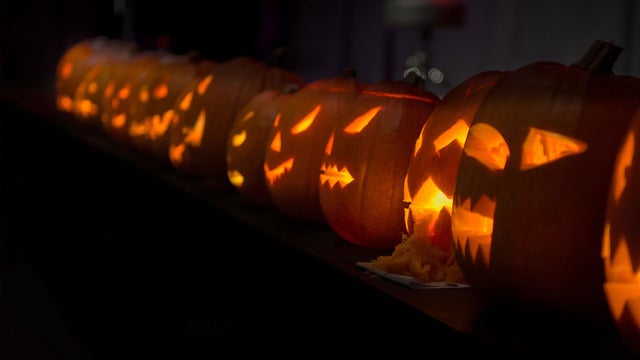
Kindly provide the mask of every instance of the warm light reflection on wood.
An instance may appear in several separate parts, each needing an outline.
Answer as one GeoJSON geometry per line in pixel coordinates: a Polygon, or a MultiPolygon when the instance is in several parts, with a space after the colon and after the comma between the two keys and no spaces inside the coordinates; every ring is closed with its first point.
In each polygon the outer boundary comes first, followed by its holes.
{"type": "Polygon", "coordinates": [[[503,170],[510,153],[508,145],[500,133],[493,127],[485,123],[477,123],[470,128],[464,149],[464,152],[469,156],[474,158],[491,170],[503,170]]]}
{"type": "Polygon", "coordinates": [[[378,106],[369,110],[363,114],[357,117],[350,123],[345,127],[344,132],[349,134],[353,134],[360,133],[369,123],[377,114],[382,108],[382,106],[378,106]]]}
{"type": "Polygon", "coordinates": [[[294,136],[295,135],[299,134],[307,130],[311,126],[322,107],[321,105],[318,105],[309,113],[305,116],[293,126],[292,125],[291,132],[294,136]]]}
{"type": "Polygon", "coordinates": [[[553,132],[539,129],[531,127],[523,144],[522,159],[520,169],[527,170],[545,164],[549,163],[564,157],[581,153],[587,150],[587,144],[579,140],[553,132]]]}

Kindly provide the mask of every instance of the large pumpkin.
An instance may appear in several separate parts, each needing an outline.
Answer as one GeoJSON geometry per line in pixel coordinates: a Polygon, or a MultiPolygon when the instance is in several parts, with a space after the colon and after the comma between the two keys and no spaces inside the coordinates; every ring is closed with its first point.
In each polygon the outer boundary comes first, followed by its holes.
{"type": "Polygon", "coordinates": [[[612,316],[619,330],[628,344],[636,353],[640,354],[640,110],[636,115],[623,141],[615,161],[611,187],[608,200],[602,250],[606,280],[604,289],[612,316]]]}
{"type": "Polygon", "coordinates": [[[290,97],[283,105],[269,137],[264,164],[267,188],[277,209],[286,216],[297,220],[317,222],[326,222],[319,201],[319,175],[324,151],[331,133],[340,119],[346,116],[361,86],[353,71],[348,70],[341,76],[316,80],[304,86],[290,97]]]}
{"type": "Polygon", "coordinates": [[[324,150],[319,177],[319,201],[325,218],[333,230],[344,239],[360,246],[378,249],[390,249],[401,242],[404,225],[403,216],[403,182],[416,139],[430,114],[440,101],[438,97],[424,88],[424,73],[416,69],[408,72],[403,81],[384,81],[367,86],[357,96],[347,115],[341,118],[331,134],[324,150]]]}
{"type": "MultiPolygon", "coordinates": [[[[77,88],[87,73],[93,70],[96,66],[114,61],[121,61],[129,58],[137,48],[135,44],[130,42],[102,37],[97,37],[78,42],[65,51],[59,60],[56,67],[56,107],[61,111],[73,113],[75,105],[74,99],[76,95],[77,88]]],[[[85,109],[85,111],[93,111],[90,109],[85,109]]]]}
{"type": "Polygon", "coordinates": [[[173,166],[180,171],[206,179],[208,183],[214,186],[230,186],[226,169],[226,157],[227,141],[233,121],[238,111],[257,94],[267,89],[278,89],[290,82],[301,85],[305,82],[298,74],[279,65],[280,52],[275,50],[274,59],[266,64],[248,57],[237,57],[218,64],[210,71],[201,77],[178,99],[175,111],[176,117],[169,130],[169,155],[173,166]]]}
{"type": "Polygon", "coordinates": [[[267,189],[264,168],[264,161],[268,138],[282,106],[287,99],[300,88],[298,84],[289,84],[282,89],[272,89],[263,91],[250,100],[237,114],[232,124],[227,144],[227,151],[226,156],[228,177],[230,182],[241,196],[254,204],[269,207],[273,205],[271,197],[267,189]]]}
{"type": "Polygon", "coordinates": [[[571,66],[550,62],[537,62],[504,74],[485,96],[473,118],[459,166],[452,207],[452,231],[459,262],[468,281],[475,287],[495,296],[521,300],[527,303],[594,318],[608,316],[602,287],[604,275],[600,254],[605,208],[615,155],[632,118],[640,106],[640,79],[613,74],[611,69],[621,50],[609,42],[596,41],[580,61],[571,66]]]}

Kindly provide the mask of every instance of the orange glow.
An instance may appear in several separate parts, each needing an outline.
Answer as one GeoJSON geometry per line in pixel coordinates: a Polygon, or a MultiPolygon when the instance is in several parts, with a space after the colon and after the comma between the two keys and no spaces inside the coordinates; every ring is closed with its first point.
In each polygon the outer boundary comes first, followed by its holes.
{"type": "Polygon", "coordinates": [[[151,119],[151,123],[149,131],[149,135],[151,139],[155,139],[164,135],[168,129],[171,123],[171,121],[174,117],[174,110],[168,110],[163,113],[162,118],[158,115],[154,115],[151,119]]]}
{"type": "Polygon", "coordinates": [[[281,113],[278,113],[275,118],[274,121],[273,127],[276,127],[277,128],[279,124],[281,117],[281,113]]]}
{"type": "Polygon", "coordinates": [[[213,75],[208,75],[200,81],[199,82],[197,86],[197,91],[199,95],[203,95],[205,93],[213,79],[213,75]]]}
{"type": "Polygon", "coordinates": [[[415,143],[414,148],[413,155],[411,155],[415,158],[419,151],[422,147],[423,139],[423,131],[422,130],[418,138],[415,143]]]}
{"type": "Polygon", "coordinates": [[[241,122],[241,123],[245,123],[246,122],[255,116],[255,112],[253,111],[249,111],[242,117],[241,122]]]}
{"type": "Polygon", "coordinates": [[[240,133],[232,135],[231,140],[230,142],[233,147],[240,147],[245,141],[247,137],[247,133],[246,130],[242,130],[240,133]]]}
{"type": "Polygon", "coordinates": [[[264,164],[265,177],[270,185],[273,186],[274,183],[285,174],[291,170],[294,164],[294,158],[289,158],[271,170],[268,165],[269,164],[264,164]]]}
{"type": "Polygon", "coordinates": [[[155,100],[156,99],[162,99],[166,97],[169,93],[169,88],[167,84],[163,83],[164,84],[157,85],[153,90],[152,94],[155,100]]]}
{"type": "Polygon", "coordinates": [[[627,184],[627,178],[626,178],[628,171],[632,164],[635,144],[634,143],[634,135],[629,133],[618,155],[614,171],[612,187],[613,198],[618,201],[627,184]]]}
{"type": "Polygon", "coordinates": [[[322,107],[321,105],[317,105],[311,112],[305,116],[291,128],[291,134],[295,135],[299,134],[305,131],[311,126],[322,107]]]}
{"type": "Polygon", "coordinates": [[[334,142],[335,133],[333,132],[332,132],[329,138],[325,147],[325,153],[326,155],[330,155],[332,152],[332,150],[334,142]]]}
{"type": "Polygon", "coordinates": [[[96,115],[98,111],[98,106],[93,103],[89,100],[83,100],[79,101],[76,105],[76,111],[82,116],[86,117],[96,115]]]}
{"type": "Polygon", "coordinates": [[[146,85],[143,85],[139,93],[139,101],[142,103],[147,103],[149,99],[149,93],[148,89],[146,85]]]}
{"type": "Polygon", "coordinates": [[[115,89],[115,82],[113,81],[109,81],[109,83],[105,86],[104,97],[107,99],[112,97],[115,89]]]}
{"type": "Polygon", "coordinates": [[[382,92],[367,90],[363,90],[362,93],[365,94],[376,96],[386,97],[391,98],[399,98],[404,99],[415,100],[425,102],[432,103],[435,101],[431,98],[421,97],[413,95],[407,94],[390,93],[386,92],[382,92]]]}
{"type": "Polygon", "coordinates": [[[180,110],[184,111],[188,110],[191,105],[191,104],[193,97],[193,92],[188,92],[183,98],[178,105],[180,110]]]}
{"type": "Polygon", "coordinates": [[[431,177],[423,183],[412,199],[411,203],[411,207],[426,208],[438,212],[444,207],[450,212],[452,207],[452,199],[447,197],[436,185],[431,177]]]}
{"type": "MultiPolygon", "coordinates": [[[[610,248],[609,227],[607,224],[603,244],[603,257],[605,261],[606,276],[607,280],[604,286],[605,292],[612,312],[615,318],[619,320],[622,315],[625,305],[634,307],[632,310],[634,316],[638,317],[640,308],[640,274],[634,271],[626,238],[621,240],[612,258],[610,255],[610,248]]],[[[636,318],[636,323],[640,322],[640,318],[636,318]]]]}
{"type": "Polygon", "coordinates": [[[467,135],[469,131],[469,127],[464,119],[458,119],[454,125],[439,136],[435,139],[433,143],[437,153],[444,148],[454,141],[456,141],[460,144],[460,148],[464,146],[467,135]]]}
{"type": "Polygon", "coordinates": [[[531,127],[523,144],[523,152],[520,170],[527,170],[545,164],[549,163],[564,157],[581,153],[587,150],[587,144],[581,141],[556,133],[531,127]]]}
{"type": "Polygon", "coordinates": [[[97,91],[98,87],[97,83],[94,81],[90,82],[87,88],[87,92],[90,94],[94,94],[97,91]]]}
{"type": "Polygon", "coordinates": [[[132,122],[129,127],[128,132],[129,136],[135,137],[142,136],[147,133],[147,127],[144,121],[140,121],[142,122],[132,122]]]}
{"type": "Polygon", "coordinates": [[[61,79],[66,80],[69,78],[73,70],[73,63],[69,62],[65,62],[61,67],[60,75],[61,79]]]}
{"type": "Polygon", "coordinates": [[[320,178],[321,184],[329,183],[330,188],[334,188],[335,185],[338,184],[343,188],[352,182],[354,179],[346,167],[339,169],[335,165],[329,166],[322,164],[320,171],[320,178]]]}
{"type": "Polygon", "coordinates": [[[200,147],[205,127],[206,114],[204,108],[199,114],[196,120],[196,122],[192,128],[185,127],[181,128],[184,135],[184,143],[189,145],[193,147],[200,147]]]}
{"type": "Polygon", "coordinates": [[[60,110],[71,112],[73,108],[73,103],[72,99],[68,96],[64,95],[61,95],[57,97],[57,101],[58,107],[60,110]]]}
{"type": "Polygon", "coordinates": [[[378,106],[369,110],[363,114],[355,118],[350,124],[345,127],[344,132],[351,134],[360,133],[369,123],[377,114],[382,108],[382,106],[378,106]]]}
{"type": "Polygon", "coordinates": [[[183,160],[183,156],[184,152],[186,149],[186,145],[184,144],[180,144],[178,145],[171,145],[169,148],[169,155],[170,161],[174,164],[181,164],[183,160]]]}
{"type": "Polygon", "coordinates": [[[228,178],[231,184],[237,188],[243,187],[242,186],[244,182],[244,178],[240,172],[236,170],[229,170],[227,173],[228,178]]]}
{"type": "Polygon", "coordinates": [[[130,94],[131,88],[131,84],[127,84],[121,88],[118,92],[118,95],[117,95],[119,99],[123,99],[123,100],[128,98],[130,94]]]}
{"type": "Polygon", "coordinates": [[[467,155],[474,158],[491,170],[503,170],[510,153],[508,145],[500,133],[493,127],[485,123],[479,123],[472,126],[469,131],[464,150],[467,155]]]}
{"type": "Polygon", "coordinates": [[[281,140],[281,133],[282,132],[278,131],[271,142],[270,147],[271,151],[278,152],[278,154],[281,150],[282,145],[281,140]]]}
{"type": "Polygon", "coordinates": [[[113,128],[115,128],[120,129],[124,127],[126,123],[126,115],[123,113],[120,114],[112,116],[111,124],[113,128]]]}
{"type": "Polygon", "coordinates": [[[471,258],[475,262],[479,257],[487,267],[489,266],[490,258],[490,250],[492,238],[493,226],[493,219],[495,211],[496,202],[483,194],[473,207],[471,205],[471,199],[467,199],[462,203],[453,208],[452,221],[452,231],[454,238],[458,242],[460,251],[465,254],[468,248],[471,258]]]}

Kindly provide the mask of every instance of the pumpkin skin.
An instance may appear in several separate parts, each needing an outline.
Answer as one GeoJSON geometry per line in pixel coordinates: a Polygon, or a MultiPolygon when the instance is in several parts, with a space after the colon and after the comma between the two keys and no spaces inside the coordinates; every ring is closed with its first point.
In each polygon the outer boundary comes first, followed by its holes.
{"type": "Polygon", "coordinates": [[[169,130],[169,155],[172,166],[179,171],[205,179],[209,185],[216,187],[231,187],[226,170],[226,157],[227,141],[233,121],[238,111],[257,94],[267,89],[277,89],[289,83],[304,85],[304,80],[296,73],[278,65],[278,57],[274,55],[275,60],[265,63],[246,57],[239,57],[220,63],[209,72],[198,79],[184,96],[178,99],[175,111],[176,117],[169,130]]]}
{"type": "Polygon", "coordinates": [[[322,223],[326,222],[320,205],[318,184],[324,149],[331,133],[340,119],[348,114],[349,109],[362,86],[355,76],[355,72],[348,70],[341,76],[316,80],[304,86],[290,97],[283,105],[269,137],[264,163],[265,176],[267,187],[276,208],[286,217],[297,220],[322,223]]]}
{"type": "Polygon", "coordinates": [[[324,217],[333,230],[344,239],[359,246],[376,249],[390,249],[401,242],[404,225],[403,214],[403,182],[415,142],[428,117],[440,101],[438,97],[424,88],[424,77],[412,71],[401,81],[384,81],[364,87],[356,98],[347,116],[342,117],[331,134],[323,155],[319,180],[319,200],[324,217]]]}
{"type": "Polygon", "coordinates": [[[112,61],[122,61],[128,59],[137,48],[135,44],[130,42],[102,37],[97,37],[76,43],[66,50],[59,60],[56,66],[56,106],[58,110],[69,113],[74,113],[76,92],[85,75],[97,66],[112,61]]]}
{"type": "Polygon", "coordinates": [[[230,183],[242,197],[254,204],[265,207],[272,207],[273,203],[266,184],[264,168],[264,161],[268,138],[282,106],[299,87],[299,84],[290,84],[282,89],[272,89],[263,91],[250,100],[237,114],[232,124],[227,144],[227,172],[230,183]]]}
{"type": "Polygon", "coordinates": [[[640,235],[640,110],[633,121],[616,157],[609,196],[607,206],[605,227],[603,232],[602,253],[606,281],[604,285],[604,289],[610,311],[615,323],[626,342],[634,352],[640,354],[640,235]]]}
{"type": "Polygon", "coordinates": [[[640,79],[615,75],[611,69],[621,49],[609,43],[597,41],[581,60],[571,66],[548,62],[537,62],[504,74],[485,97],[473,118],[459,166],[452,208],[452,229],[456,254],[465,276],[472,286],[493,297],[521,300],[526,303],[593,319],[608,317],[602,286],[604,275],[600,253],[604,214],[614,157],[632,118],[640,105],[640,79]]]}
{"type": "Polygon", "coordinates": [[[496,84],[502,73],[495,71],[488,71],[476,75],[468,79],[447,93],[422,128],[410,159],[403,186],[404,194],[403,200],[404,204],[405,233],[421,242],[437,247],[446,254],[453,254],[453,236],[451,230],[451,209],[459,162],[470,124],[478,108],[491,88],[496,84]]]}

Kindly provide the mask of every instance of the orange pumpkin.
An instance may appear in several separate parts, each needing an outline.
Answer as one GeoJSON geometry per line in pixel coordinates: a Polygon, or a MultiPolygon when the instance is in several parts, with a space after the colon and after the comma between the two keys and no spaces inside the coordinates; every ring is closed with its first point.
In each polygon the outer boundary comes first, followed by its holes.
{"type": "Polygon", "coordinates": [[[284,102],[299,88],[299,84],[290,84],[282,89],[272,89],[263,91],[250,100],[237,114],[232,124],[227,144],[227,173],[230,182],[241,196],[251,202],[260,206],[271,207],[273,203],[266,185],[264,166],[265,153],[267,146],[268,137],[284,102]]]}
{"type": "Polygon", "coordinates": [[[275,61],[264,63],[248,57],[239,57],[220,63],[196,81],[177,101],[175,111],[176,117],[169,130],[169,155],[172,165],[179,171],[204,178],[212,186],[230,186],[226,170],[226,157],[227,141],[232,123],[238,111],[257,94],[267,89],[277,89],[289,83],[304,84],[303,80],[297,73],[278,66],[279,57],[275,55],[275,61]]]}
{"type": "Polygon", "coordinates": [[[360,246],[378,249],[390,249],[401,242],[404,225],[403,216],[403,183],[415,141],[430,114],[440,101],[438,97],[424,88],[424,72],[409,71],[402,81],[384,81],[367,86],[358,94],[347,115],[340,118],[325,147],[319,177],[319,201],[325,218],[333,230],[344,239],[360,246]]]}
{"type": "Polygon", "coordinates": [[[640,79],[613,74],[611,69],[622,49],[610,43],[597,41],[580,61],[571,66],[550,62],[537,62],[504,74],[485,96],[474,115],[460,161],[452,206],[452,230],[459,263],[471,285],[493,296],[515,299],[556,310],[597,318],[608,316],[602,287],[604,275],[600,253],[606,202],[615,155],[633,116],[640,106],[640,79]]]}
{"type": "Polygon", "coordinates": [[[603,235],[602,252],[606,281],[604,285],[604,289],[611,314],[620,332],[627,343],[635,353],[640,354],[640,172],[640,110],[636,115],[626,135],[615,160],[612,180],[609,195],[603,235]]]}
{"type": "Polygon", "coordinates": [[[355,72],[348,70],[342,76],[316,80],[306,85],[296,92],[282,105],[280,113],[269,136],[268,145],[265,156],[264,167],[267,188],[277,209],[287,217],[303,221],[326,222],[319,201],[319,178],[324,150],[330,135],[336,125],[348,112],[361,86],[355,76],[355,72]]]}
{"type": "MultiPolygon", "coordinates": [[[[76,43],[66,50],[59,60],[56,66],[56,106],[58,110],[74,114],[76,102],[74,100],[78,88],[86,74],[93,70],[96,66],[115,61],[122,61],[128,59],[137,48],[135,44],[130,42],[102,37],[97,37],[76,43]]],[[[82,112],[91,115],[97,111],[90,107],[85,107],[82,112]]],[[[94,91],[93,87],[83,90],[86,92],[94,91]]]]}

